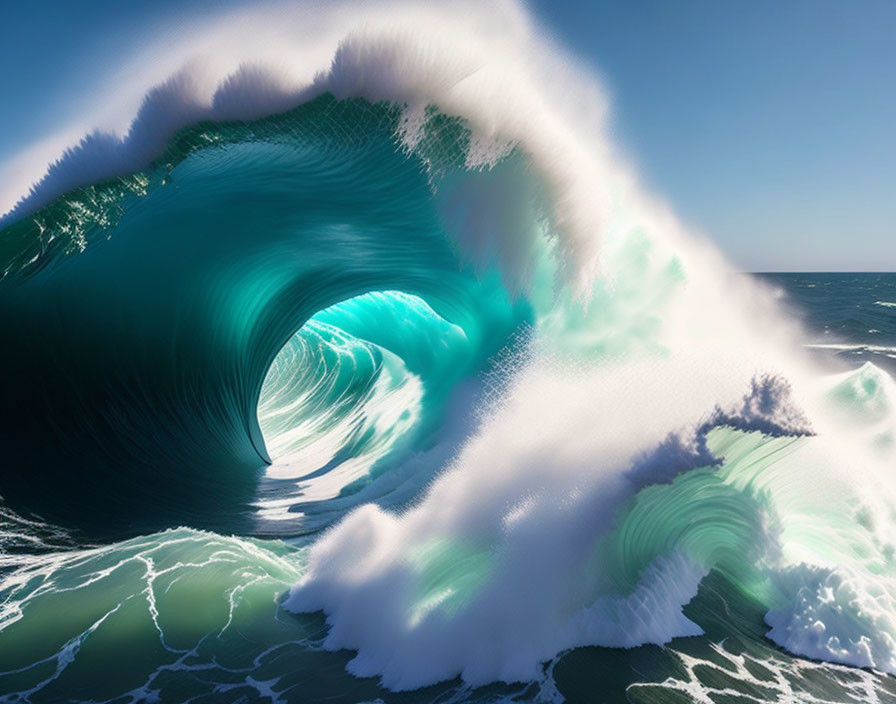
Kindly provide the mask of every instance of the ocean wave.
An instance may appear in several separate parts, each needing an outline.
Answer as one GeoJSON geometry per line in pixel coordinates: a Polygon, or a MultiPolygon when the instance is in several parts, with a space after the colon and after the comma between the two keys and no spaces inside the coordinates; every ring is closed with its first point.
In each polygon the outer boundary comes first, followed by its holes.
{"type": "MultiPolygon", "coordinates": [[[[896,440],[893,379],[873,364],[830,378],[812,366],[772,291],[738,275],[641,188],[607,137],[600,89],[513,4],[422,9],[403,4],[303,8],[301,26],[282,21],[287,10],[250,12],[257,33],[245,42],[244,16],[207,28],[206,63],[186,63],[147,91],[124,136],[95,132],[64,153],[4,217],[0,310],[15,342],[0,351],[10,384],[3,397],[15,432],[5,460],[25,472],[3,474],[6,499],[106,537],[184,523],[240,533],[291,535],[302,548],[183,529],[16,565],[0,587],[5,600],[1,637],[29,639],[29,619],[58,604],[81,620],[53,625],[53,638],[3,667],[22,692],[48,691],[85,645],[139,617],[164,651],[159,671],[193,671],[206,655],[224,679],[210,633],[226,631],[238,613],[290,652],[353,649],[348,671],[399,691],[460,677],[466,686],[543,679],[544,664],[570,648],[591,645],[626,648],[700,634],[705,628],[685,612],[708,579],[721,575],[738,595],[761,603],[771,638],[794,653],[893,672],[895,632],[891,470],[896,440]],[[190,577],[228,616],[178,623],[190,577]],[[310,645],[298,613],[325,613],[325,631],[310,645]],[[278,595],[286,597],[273,618],[260,606],[278,595]]],[[[271,662],[266,649],[236,674],[271,662]]]]}

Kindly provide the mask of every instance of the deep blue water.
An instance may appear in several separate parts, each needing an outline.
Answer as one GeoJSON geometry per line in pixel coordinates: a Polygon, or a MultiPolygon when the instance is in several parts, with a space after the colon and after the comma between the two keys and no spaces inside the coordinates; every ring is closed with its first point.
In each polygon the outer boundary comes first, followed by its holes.
{"type": "Polygon", "coordinates": [[[896,364],[896,273],[775,273],[759,275],[764,279],[784,291],[787,304],[794,309],[805,324],[808,332],[806,344],[827,352],[850,365],[871,361],[892,370],[896,364]]]}

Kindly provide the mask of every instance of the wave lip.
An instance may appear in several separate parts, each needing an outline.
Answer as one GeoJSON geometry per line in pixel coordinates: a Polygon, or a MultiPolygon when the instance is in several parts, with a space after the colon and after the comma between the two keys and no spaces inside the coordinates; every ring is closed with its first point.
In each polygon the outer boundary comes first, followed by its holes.
{"type": "MultiPolygon", "coordinates": [[[[569,130],[568,122],[584,113],[590,124],[603,110],[603,98],[588,80],[579,80],[579,71],[559,48],[540,36],[523,10],[511,1],[488,7],[472,3],[446,11],[404,3],[302,8],[300,25],[282,8],[254,20],[261,28],[255,41],[247,41],[237,19],[223,21],[214,31],[223,38],[239,33],[241,41],[225,49],[211,40],[206,53],[228,59],[192,61],[162,80],[151,84],[122,138],[110,132],[92,131],[53,162],[41,179],[10,207],[0,222],[7,225],[37,212],[70,190],[139,172],[162,154],[169,140],[182,128],[204,122],[257,120],[330,94],[341,100],[353,98],[393,104],[403,110],[400,137],[409,150],[421,147],[430,109],[462,119],[472,132],[465,158],[468,169],[490,168],[514,147],[529,156],[531,168],[550,186],[552,203],[563,204],[563,212],[554,213],[555,232],[569,275],[584,282],[596,268],[596,237],[603,214],[601,191],[593,188],[606,171],[607,145],[593,138],[593,130],[569,130]],[[557,78],[566,75],[569,86],[559,86],[557,78]]],[[[488,254],[522,252],[520,241],[497,242],[488,254]]],[[[500,231],[478,233],[496,238],[500,231]]]]}

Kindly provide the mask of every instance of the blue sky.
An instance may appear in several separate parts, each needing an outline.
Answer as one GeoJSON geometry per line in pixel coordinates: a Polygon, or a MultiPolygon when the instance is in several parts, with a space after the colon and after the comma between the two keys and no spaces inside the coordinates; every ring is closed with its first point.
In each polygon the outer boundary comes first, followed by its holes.
{"type": "MultiPolygon", "coordinates": [[[[891,0],[592,0],[532,0],[531,6],[559,39],[600,73],[612,96],[614,132],[650,187],[670,202],[685,222],[707,233],[740,267],[750,270],[896,270],[896,3],[891,0]]],[[[82,92],[115,56],[131,51],[136,40],[176,14],[210,13],[238,1],[189,0],[52,2],[33,0],[0,9],[0,161],[57,125],[68,106],[90,98],[82,92]]]]}

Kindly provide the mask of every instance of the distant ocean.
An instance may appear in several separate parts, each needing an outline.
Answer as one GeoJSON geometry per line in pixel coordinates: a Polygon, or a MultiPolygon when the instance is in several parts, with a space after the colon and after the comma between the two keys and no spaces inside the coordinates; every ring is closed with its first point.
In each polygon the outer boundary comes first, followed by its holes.
{"type": "Polygon", "coordinates": [[[759,275],[786,293],[787,302],[798,311],[809,332],[805,344],[810,348],[827,351],[847,364],[859,364],[867,360],[891,370],[896,366],[896,273],[806,273],[798,274],[776,273],[759,275]]]}

